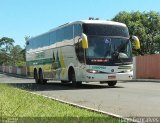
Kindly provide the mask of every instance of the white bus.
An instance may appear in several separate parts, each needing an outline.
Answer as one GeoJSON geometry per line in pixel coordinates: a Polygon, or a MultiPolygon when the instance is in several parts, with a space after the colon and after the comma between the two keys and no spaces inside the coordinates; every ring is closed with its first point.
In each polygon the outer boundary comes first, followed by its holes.
{"type": "MultiPolygon", "coordinates": [[[[133,71],[132,58],[132,45],[127,26],[125,24],[117,22],[101,20],[84,20],[65,24],[38,36],[31,38],[27,40],[26,53],[27,72],[29,76],[34,77],[36,83],[46,83],[49,79],[61,81],[63,83],[72,82],[73,86],[76,86],[82,84],[82,82],[93,82],[108,83],[109,86],[115,86],[118,80],[128,80],[132,79],[133,71]]],[[[135,36],[133,36],[134,46],[135,49],[140,49],[140,44],[138,38],[135,36]]]]}

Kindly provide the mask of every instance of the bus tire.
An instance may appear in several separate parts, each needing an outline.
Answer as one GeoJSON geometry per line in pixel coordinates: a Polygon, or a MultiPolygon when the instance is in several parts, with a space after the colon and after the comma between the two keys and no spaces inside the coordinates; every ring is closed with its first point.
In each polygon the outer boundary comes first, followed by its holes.
{"type": "Polygon", "coordinates": [[[34,77],[36,84],[39,84],[39,80],[37,72],[37,69],[34,69],[34,77]]]}
{"type": "Polygon", "coordinates": [[[82,83],[83,82],[76,81],[76,79],[75,72],[73,70],[71,76],[72,85],[73,87],[77,87],[81,85],[82,83]]]}
{"type": "Polygon", "coordinates": [[[64,84],[69,83],[69,81],[65,80],[61,80],[61,83],[64,84]]]}
{"type": "Polygon", "coordinates": [[[46,84],[47,83],[46,79],[43,78],[43,72],[41,68],[39,71],[39,83],[42,84],[46,84]]]}
{"type": "Polygon", "coordinates": [[[116,85],[117,81],[108,81],[107,84],[108,82],[108,86],[112,87],[116,85]]]}

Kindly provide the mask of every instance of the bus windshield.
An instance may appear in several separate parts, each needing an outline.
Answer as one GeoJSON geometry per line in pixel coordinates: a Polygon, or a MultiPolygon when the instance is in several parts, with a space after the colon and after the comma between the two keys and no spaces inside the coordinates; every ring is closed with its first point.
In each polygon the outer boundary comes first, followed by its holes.
{"type": "Polygon", "coordinates": [[[117,55],[115,54],[118,53],[118,56],[120,52],[122,56],[123,54],[122,58],[131,58],[132,56],[132,49],[130,40],[126,38],[109,37],[103,36],[88,36],[89,47],[86,51],[86,57],[89,58],[105,58],[110,59],[114,57],[113,55],[117,55]]]}
{"type": "MultiPolygon", "coordinates": [[[[87,50],[86,48],[86,58],[87,64],[99,64],[97,63],[93,63],[92,61],[96,61],[97,58],[97,61],[107,61],[106,65],[113,65],[116,63],[131,63],[132,61],[132,49],[131,42],[129,39],[129,34],[128,29],[126,26],[116,25],[95,24],[83,24],[83,34],[84,32],[87,36],[88,38],[88,42],[89,46],[87,50]]],[[[99,63],[100,64],[104,65],[104,63],[99,63]]]]}

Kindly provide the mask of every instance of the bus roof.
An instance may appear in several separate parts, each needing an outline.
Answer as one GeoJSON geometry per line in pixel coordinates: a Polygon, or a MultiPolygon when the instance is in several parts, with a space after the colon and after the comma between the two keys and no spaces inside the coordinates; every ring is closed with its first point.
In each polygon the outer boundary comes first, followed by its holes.
{"type": "MultiPolygon", "coordinates": [[[[117,22],[113,21],[101,20],[82,20],[80,21],[76,21],[79,22],[89,24],[100,24],[113,25],[126,26],[124,23],[117,22]]],[[[74,22],[73,21],[73,23],[74,23],[74,22]]]]}
{"type": "Polygon", "coordinates": [[[49,31],[36,36],[34,36],[28,39],[29,40],[33,39],[42,35],[49,33],[53,31],[64,27],[68,25],[77,24],[100,24],[113,25],[122,26],[126,27],[127,26],[123,23],[113,21],[101,20],[81,20],[79,21],[69,22],[65,24],[59,26],[49,30],[49,31]]]}
{"type": "Polygon", "coordinates": [[[69,22],[65,24],[59,26],[50,30],[49,31],[49,32],[59,29],[68,25],[77,24],[77,23],[81,24],[85,23],[83,24],[100,24],[113,25],[125,26],[125,27],[127,26],[123,23],[113,21],[101,20],[81,20],[79,21],[69,22]]]}

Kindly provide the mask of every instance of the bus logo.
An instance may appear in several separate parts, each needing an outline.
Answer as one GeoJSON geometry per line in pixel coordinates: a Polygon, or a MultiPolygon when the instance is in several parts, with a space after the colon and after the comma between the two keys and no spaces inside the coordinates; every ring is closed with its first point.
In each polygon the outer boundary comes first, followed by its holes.
{"type": "Polygon", "coordinates": [[[106,67],[104,66],[92,66],[92,69],[106,69],[106,67]]]}

